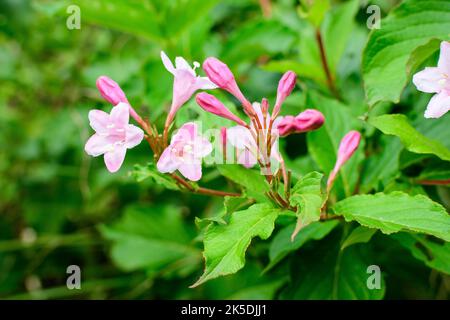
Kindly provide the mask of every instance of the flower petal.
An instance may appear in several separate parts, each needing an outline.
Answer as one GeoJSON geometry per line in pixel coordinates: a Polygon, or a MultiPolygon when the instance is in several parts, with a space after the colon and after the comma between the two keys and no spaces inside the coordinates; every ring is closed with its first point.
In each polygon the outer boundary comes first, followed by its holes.
{"type": "Polygon", "coordinates": [[[450,42],[444,41],[442,41],[440,47],[440,55],[438,63],[438,68],[449,76],[450,76],[450,42]]]}
{"type": "Polygon", "coordinates": [[[117,172],[120,168],[124,160],[126,153],[126,147],[123,145],[119,146],[115,146],[113,151],[106,152],[104,156],[104,161],[108,170],[112,173],[117,172]]]}
{"type": "Polygon", "coordinates": [[[159,159],[157,163],[157,170],[163,173],[171,173],[178,169],[180,163],[179,163],[178,159],[174,156],[172,152],[172,148],[169,146],[164,150],[159,159]]]}
{"type": "Polygon", "coordinates": [[[121,102],[112,108],[110,115],[110,119],[111,123],[115,125],[117,128],[121,128],[126,126],[127,124],[128,126],[129,118],[129,106],[127,103],[123,103],[121,102]]]}
{"type": "Polygon", "coordinates": [[[417,73],[413,77],[413,82],[416,87],[420,91],[428,93],[437,93],[441,91],[442,85],[438,82],[443,79],[443,75],[439,68],[433,67],[428,67],[423,70],[417,73]]]}
{"type": "Polygon", "coordinates": [[[197,162],[187,163],[187,162],[181,164],[178,169],[183,176],[192,181],[199,181],[202,175],[202,169],[201,162],[197,162]]]}
{"type": "Polygon", "coordinates": [[[197,90],[204,90],[215,89],[219,87],[213,83],[208,77],[197,77],[196,80],[196,84],[197,90]]]}
{"type": "Polygon", "coordinates": [[[197,137],[194,142],[194,156],[198,158],[202,158],[208,155],[212,152],[212,144],[205,138],[201,137],[197,137]]]}
{"type": "Polygon", "coordinates": [[[85,150],[87,154],[95,157],[105,153],[106,152],[110,149],[111,143],[106,136],[100,136],[102,135],[96,133],[89,138],[85,145],[85,150]]]}
{"type": "Polygon", "coordinates": [[[239,149],[243,149],[247,146],[248,146],[252,138],[251,134],[247,128],[240,126],[235,126],[228,129],[227,130],[227,138],[231,145],[239,149]]]}
{"type": "Polygon", "coordinates": [[[427,108],[424,114],[425,118],[438,118],[442,116],[450,110],[450,95],[447,91],[442,91],[442,92],[433,96],[428,104],[427,108]]]}
{"type": "Polygon", "coordinates": [[[139,144],[140,144],[144,137],[144,134],[143,130],[138,127],[134,125],[128,125],[126,129],[126,136],[125,147],[129,149],[134,147],[139,144]]]}
{"type": "Polygon", "coordinates": [[[171,61],[168,56],[163,52],[165,51],[161,51],[160,55],[162,60],[163,64],[168,71],[174,75],[175,75],[175,69],[171,61]]]}
{"type": "Polygon", "coordinates": [[[175,61],[175,65],[177,70],[184,70],[188,71],[191,75],[195,76],[196,74],[192,67],[189,64],[184,58],[180,57],[176,57],[175,61]]]}
{"type": "Polygon", "coordinates": [[[93,109],[95,110],[90,110],[88,116],[90,122],[90,126],[97,132],[103,132],[107,131],[107,126],[110,118],[109,114],[101,110],[97,110],[93,109]]]}
{"type": "Polygon", "coordinates": [[[244,149],[239,155],[237,161],[240,164],[247,168],[250,168],[254,166],[257,162],[256,157],[253,155],[254,154],[247,149],[244,149]]]}
{"type": "Polygon", "coordinates": [[[181,128],[179,128],[177,132],[172,136],[171,143],[172,144],[179,142],[182,142],[187,143],[194,140],[197,134],[197,125],[193,122],[189,122],[184,124],[181,128]]]}

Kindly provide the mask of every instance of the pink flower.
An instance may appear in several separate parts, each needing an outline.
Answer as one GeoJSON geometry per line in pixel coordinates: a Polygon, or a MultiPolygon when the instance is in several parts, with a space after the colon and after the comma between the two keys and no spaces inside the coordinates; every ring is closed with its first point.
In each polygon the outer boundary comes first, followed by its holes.
{"type": "Polygon", "coordinates": [[[231,120],[241,125],[245,126],[246,124],[244,121],[235,115],[224,105],[215,97],[205,92],[203,92],[196,95],[196,100],[199,105],[206,111],[227,119],[231,120]]]}
{"type": "Polygon", "coordinates": [[[115,172],[119,170],[125,158],[126,150],[134,147],[140,143],[144,136],[144,132],[138,127],[129,124],[129,108],[128,104],[122,102],[113,107],[110,114],[100,110],[91,110],[88,115],[91,127],[97,132],[86,142],[85,151],[90,155],[95,157],[104,154],[104,159],[107,169],[111,172],[115,172]]]}
{"type": "Polygon", "coordinates": [[[213,57],[210,57],[205,60],[203,64],[203,68],[209,79],[219,87],[227,91],[236,97],[242,104],[247,113],[252,114],[251,106],[250,102],[246,99],[240,90],[236,82],[233,74],[227,65],[221,61],[213,57]]]}
{"type": "MultiPolygon", "coordinates": [[[[260,138],[268,136],[271,117],[267,113],[264,122],[264,115],[260,103],[254,102],[252,107],[263,127],[261,131],[256,130],[253,124],[250,124],[249,129],[242,126],[236,126],[232,127],[227,130],[227,138],[231,145],[238,149],[237,155],[238,157],[237,162],[247,167],[251,167],[256,164],[258,155],[260,155],[261,147],[266,147],[266,141],[260,140],[260,145],[258,146],[253,136],[259,134],[260,138]]],[[[271,136],[274,141],[271,148],[271,153],[270,160],[276,160],[275,152],[278,152],[278,144],[277,140],[278,134],[278,126],[283,117],[279,117],[274,120],[271,131],[271,136]]],[[[265,160],[261,157],[261,161],[265,160]]]]}
{"type": "Polygon", "coordinates": [[[413,82],[419,91],[430,93],[436,93],[430,101],[424,114],[425,118],[438,118],[444,115],[448,111],[450,110],[450,42],[442,41],[440,48],[440,55],[437,67],[428,67],[417,73],[413,77],[413,82]]]}
{"type": "Polygon", "coordinates": [[[107,76],[101,76],[97,79],[96,84],[98,89],[103,98],[115,106],[121,102],[128,103],[126,96],[123,91],[118,84],[107,76]]]}
{"type": "Polygon", "coordinates": [[[195,68],[199,67],[199,63],[194,63],[194,69],[181,57],[176,57],[175,62],[175,68],[165,52],[161,51],[161,58],[164,65],[167,70],[174,75],[173,94],[172,103],[167,122],[170,124],[179,108],[187,101],[191,98],[195,91],[203,89],[214,89],[218,87],[206,77],[196,76],[195,68]]]}
{"type": "Polygon", "coordinates": [[[272,115],[273,117],[277,117],[279,113],[282,104],[286,98],[290,95],[294,88],[296,83],[296,74],[292,71],[287,71],[282,77],[279,82],[277,92],[277,96],[275,106],[272,115]]]}
{"type": "Polygon", "coordinates": [[[337,174],[342,166],[349,160],[354,153],[358,147],[361,139],[361,134],[357,131],[351,131],[345,135],[341,141],[339,146],[337,160],[333,170],[331,172],[327,182],[327,187],[329,191],[333,183],[337,174]]]}
{"type": "MultiPolygon", "coordinates": [[[[117,83],[113,80],[106,76],[101,76],[97,79],[96,84],[98,89],[103,98],[110,103],[115,106],[122,102],[129,104],[127,97],[123,91],[117,83]]],[[[132,107],[129,105],[129,112],[132,117],[138,122],[142,122],[142,120],[132,107]]]]}
{"type": "Polygon", "coordinates": [[[286,136],[292,133],[299,133],[311,131],[319,128],[324,124],[325,119],[322,113],[316,110],[311,109],[307,109],[299,114],[295,117],[291,116],[286,116],[282,118],[278,125],[278,129],[281,136],[286,136]]]}
{"type": "Polygon", "coordinates": [[[208,140],[199,135],[197,131],[197,124],[190,122],[183,125],[172,137],[170,145],[165,149],[159,159],[157,166],[158,170],[163,173],[171,173],[177,170],[186,178],[192,181],[197,181],[201,178],[202,172],[202,158],[206,156],[212,152],[212,145],[208,140]]]}

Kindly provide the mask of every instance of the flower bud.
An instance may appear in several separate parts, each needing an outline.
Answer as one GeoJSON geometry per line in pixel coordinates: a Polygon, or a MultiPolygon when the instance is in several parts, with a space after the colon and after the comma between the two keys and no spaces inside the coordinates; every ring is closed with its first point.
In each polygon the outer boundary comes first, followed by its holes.
{"type": "Polygon", "coordinates": [[[292,133],[299,133],[311,131],[319,128],[324,124],[325,119],[322,113],[316,110],[311,109],[307,109],[295,117],[289,116],[284,117],[278,125],[278,129],[281,136],[286,136],[292,133]]]}
{"type": "Polygon", "coordinates": [[[276,117],[278,114],[280,110],[281,106],[284,101],[291,93],[295,86],[296,82],[296,74],[292,71],[286,71],[288,72],[284,73],[278,84],[277,95],[275,106],[274,108],[272,117],[276,117]]]}
{"type": "Polygon", "coordinates": [[[101,76],[97,79],[96,84],[98,89],[103,98],[115,106],[121,102],[128,103],[128,101],[124,93],[118,84],[107,76],[101,76]]]}
{"type": "Polygon", "coordinates": [[[263,115],[267,115],[269,107],[269,104],[267,99],[265,98],[263,98],[261,104],[261,110],[263,115]]]}
{"type": "Polygon", "coordinates": [[[215,84],[219,87],[227,91],[233,95],[243,104],[244,108],[252,105],[248,101],[243,95],[238,86],[236,82],[233,74],[227,65],[214,57],[210,57],[205,60],[203,64],[203,68],[209,79],[215,84]]]}
{"type": "Polygon", "coordinates": [[[330,190],[337,174],[342,166],[349,160],[359,146],[361,138],[361,134],[357,131],[351,131],[345,135],[341,141],[339,146],[337,160],[334,168],[330,174],[327,183],[327,187],[328,191],[330,190]]]}
{"type": "Polygon", "coordinates": [[[235,115],[224,105],[214,96],[205,92],[203,92],[196,95],[196,102],[206,111],[227,119],[231,120],[243,126],[247,126],[245,122],[235,115]]]}

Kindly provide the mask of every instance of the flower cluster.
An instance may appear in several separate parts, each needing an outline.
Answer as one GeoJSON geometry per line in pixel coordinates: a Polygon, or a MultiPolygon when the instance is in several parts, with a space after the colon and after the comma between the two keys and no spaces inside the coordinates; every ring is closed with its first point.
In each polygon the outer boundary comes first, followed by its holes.
{"type": "MultiPolygon", "coordinates": [[[[220,129],[221,152],[225,158],[228,149],[235,150],[234,161],[248,168],[258,165],[269,183],[274,179],[283,179],[285,189],[290,189],[290,172],[286,169],[282,154],[278,151],[278,139],[292,134],[308,132],[320,128],[326,121],[322,113],[313,109],[307,109],[296,115],[280,116],[282,105],[295,88],[297,78],[294,72],[288,71],[282,76],[278,84],[276,99],[272,111],[268,100],[264,98],[259,102],[250,102],[241,91],[230,68],[220,60],[210,57],[203,62],[203,69],[208,76],[204,77],[196,75],[196,70],[201,65],[195,61],[192,68],[184,58],[176,57],[174,65],[165,53],[161,51],[161,58],[164,66],[174,77],[172,103],[165,122],[163,133],[159,134],[157,128],[141,118],[130,104],[126,96],[117,83],[105,76],[100,77],[97,81],[97,86],[103,98],[114,106],[109,114],[100,110],[92,110],[89,114],[90,125],[96,131],[86,144],[85,149],[88,154],[94,156],[104,155],[106,166],[110,172],[117,172],[124,161],[126,150],[139,144],[144,138],[148,141],[157,161],[156,167],[162,173],[171,175],[177,182],[188,188],[193,188],[190,184],[176,173],[191,181],[199,181],[202,175],[202,160],[213,151],[213,145],[201,133],[196,123],[190,122],[184,124],[169,137],[176,113],[197,91],[220,88],[230,93],[239,101],[248,120],[244,120],[238,114],[234,113],[213,95],[205,92],[196,93],[195,100],[204,111],[235,122],[235,126],[220,129]],[[139,124],[141,129],[129,123],[129,115],[139,124]]],[[[353,130],[344,137],[339,147],[337,162],[328,179],[328,189],[330,189],[341,167],[353,154],[360,142],[360,134],[353,130]]],[[[278,195],[273,195],[274,199],[282,205],[288,205],[288,195],[284,200],[278,195]]],[[[210,189],[198,188],[206,193],[213,193],[210,189]]]]}

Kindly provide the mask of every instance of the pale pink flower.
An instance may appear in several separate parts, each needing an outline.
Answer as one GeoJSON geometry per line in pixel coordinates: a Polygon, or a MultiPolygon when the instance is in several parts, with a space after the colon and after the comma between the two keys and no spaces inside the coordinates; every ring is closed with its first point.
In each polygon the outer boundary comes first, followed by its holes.
{"type": "MultiPolygon", "coordinates": [[[[271,119],[270,114],[266,114],[265,121],[264,120],[264,115],[260,103],[255,102],[252,106],[263,128],[262,130],[256,130],[252,122],[249,129],[243,126],[235,126],[227,129],[227,138],[231,145],[238,149],[238,157],[237,162],[247,167],[253,167],[257,162],[258,153],[260,156],[261,147],[266,147],[266,142],[261,139],[260,142],[260,146],[258,146],[253,136],[259,134],[261,138],[268,136],[270,123],[271,119]]],[[[271,131],[271,136],[275,142],[272,144],[270,160],[276,160],[275,153],[278,152],[278,126],[283,117],[279,117],[274,120],[271,131]]],[[[262,156],[260,160],[263,160],[262,156]]]]}
{"type": "Polygon", "coordinates": [[[100,110],[91,110],[88,115],[91,127],[97,132],[86,142],[85,151],[90,155],[96,157],[104,154],[104,159],[107,169],[111,172],[115,172],[119,170],[125,158],[126,150],[134,147],[140,143],[144,136],[144,132],[139,128],[133,125],[129,124],[129,105],[122,102],[113,107],[110,114],[100,110]]]}
{"type": "Polygon", "coordinates": [[[311,131],[319,128],[324,124],[325,119],[322,113],[316,110],[311,109],[307,109],[296,116],[286,116],[282,118],[278,125],[278,129],[281,136],[286,136],[292,133],[301,133],[311,131]]]}
{"type": "Polygon", "coordinates": [[[193,121],[185,124],[172,136],[170,145],[164,150],[157,163],[157,169],[163,173],[172,173],[177,170],[186,178],[192,181],[196,181],[200,180],[202,173],[202,158],[206,156],[212,152],[212,146],[209,141],[198,134],[197,125],[193,121]]]}
{"type": "Polygon", "coordinates": [[[227,119],[231,120],[239,124],[244,126],[246,125],[244,121],[234,114],[214,96],[205,92],[202,92],[196,95],[196,102],[206,111],[227,119]]]}
{"type": "Polygon", "coordinates": [[[179,108],[190,99],[197,90],[214,89],[218,87],[207,77],[201,77],[196,75],[195,69],[200,66],[198,62],[194,62],[194,68],[191,67],[183,57],[176,57],[175,62],[175,67],[165,53],[161,50],[161,58],[165,67],[174,77],[172,103],[168,118],[168,123],[170,124],[179,108]]]}
{"type": "Polygon", "coordinates": [[[351,157],[359,146],[361,138],[361,134],[357,131],[351,131],[345,135],[342,139],[340,143],[338,151],[337,160],[333,169],[329,177],[327,183],[327,187],[329,191],[335,179],[337,174],[341,168],[351,157]]]}
{"type": "Polygon", "coordinates": [[[442,116],[450,110],[450,42],[442,41],[440,48],[440,55],[437,67],[428,67],[417,73],[413,77],[413,82],[419,91],[430,93],[436,93],[431,99],[424,114],[425,118],[438,118],[442,116]]]}
{"type": "Polygon", "coordinates": [[[275,106],[272,115],[273,117],[277,117],[279,113],[282,104],[286,98],[290,95],[294,88],[296,83],[296,74],[292,71],[286,71],[288,72],[284,73],[278,84],[277,95],[275,106]]]}

